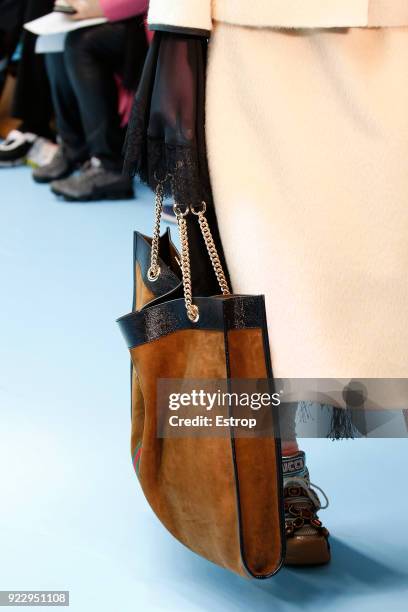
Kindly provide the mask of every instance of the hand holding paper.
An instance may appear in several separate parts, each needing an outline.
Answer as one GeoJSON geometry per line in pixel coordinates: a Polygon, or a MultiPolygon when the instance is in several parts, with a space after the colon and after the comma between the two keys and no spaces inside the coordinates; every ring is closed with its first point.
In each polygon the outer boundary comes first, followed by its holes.
{"type": "Polygon", "coordinates": [[[53,12],[49,14],[24,24],[24,28],[37,35],[48,35],[60,33],[65,33],[84,27],[97,25],[108,22],[105,17],[97,17],[86,19],[74,20],[68,15],[57,12],[53,12]]]}
{"type": "Polygon", "coordinates": [[[101,5],[99,0],[67,0],[67,2],[76,12],[69,17],[74,20],[78,20],[102,17],[104,16],[101,5]]]}

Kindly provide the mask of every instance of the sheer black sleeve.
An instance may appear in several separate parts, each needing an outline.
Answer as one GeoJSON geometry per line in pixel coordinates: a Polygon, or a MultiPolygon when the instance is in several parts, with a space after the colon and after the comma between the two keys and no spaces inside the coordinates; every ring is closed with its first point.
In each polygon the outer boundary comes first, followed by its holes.
{"type": "Polygon", "coordinates": [[[170,173],[174,182],[166,181],[167,196],[173,188],[175,200],[180,204],[196,204],[210,199],[210,189],[206,156],[205,139],[205,80],[207,45],[207,38],[188,34],[156,31],[146,61],[141,80],[136,96],[128,129],[125,147],[125,173],[132,175],[136,174],[154,190],[158,179],[170,173]]]}
{"type": "MultiPolygon", "coordinates": [[[[180,206],[198,205],[204,200],[207,206],[207,217],[226,276],[231,286],[219,232],[212,194],[206,154],[205,127],[205,92],[207,49],[208,41],[206,37],[183,33],[173,33],[165,31],[156,31],[146,61],[134,104],[126,138],[124,171],[129,175],[138,175],[143,182],[155,189],[158,180],[170,174],[174,180],[165,183],[166,195],[172,196],[180,206]]],[[[187,220],[189,240],[193,294],[197,296],[213,295],[220,292],[195,215],[188,215],[187,220]]]]}

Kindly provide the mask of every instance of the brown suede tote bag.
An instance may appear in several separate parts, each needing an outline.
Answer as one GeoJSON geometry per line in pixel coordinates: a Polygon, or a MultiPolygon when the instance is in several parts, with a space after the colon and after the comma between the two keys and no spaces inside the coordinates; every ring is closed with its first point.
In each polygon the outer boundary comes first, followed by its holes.
{"type": "Polygon", "coordinates": [[[281,568],[285,550],[281,455],[277,419],[272,409],[268,436],[237,437],[231,425],[224,436],[163,436],[159,431],[159,413],[168,407],[160,405],[158,387],[159,380],[207,380],[272,379],[264,300],[263,296],[231,295],[205,215],[205,203],[200,210],[188,208],[182,211],[175,206],[182,248],[180,256],[167,233],[160,238],[160,221],[164,191],[159,183],[156,193],[156,223],[153,239],[136,233],[134,241],[134,290],[133,311],[117,320],[130,352],[132,365],[132,423],[131,450],[134,467],[146,498],[163,525],[183,544],[206,559],[246,577],[269,578],[281,568]],[[192,297],[186,217],[187,213],[196,215],[222,294],[212,297],[192,297]]]}

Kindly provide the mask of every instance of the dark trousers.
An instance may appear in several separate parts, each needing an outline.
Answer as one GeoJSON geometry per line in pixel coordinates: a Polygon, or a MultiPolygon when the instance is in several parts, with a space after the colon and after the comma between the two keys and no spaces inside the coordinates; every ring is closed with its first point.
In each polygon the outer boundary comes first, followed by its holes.
{"type": "Polygon", "coordinates": [[[26,4],[26,0],[0,0],[0,31],[7,32],[11,31],[17,27],[22,25],[22,20],[26,4]]]}
{"type": "Polygon", "coordinates": [[[24,13],[26,5],[26,0],[0,0],[0,62],[6,66],[14,52],[21,34],[23,22],[24,13]]]}
{"type": "MultiPolygon", "coordinates": [[[[44,64],[44,57],[35,53],[36,35],[22,29],[22,43],[21,58],[18,65],[16,88],[14,93],[12,113],[13,117],[23,120],[20,130],[32,132],[45,137],[53,137],[53,131],[49,125],[53,116],[52,103],[47,75],[44,64]]],[[[20,27],[24,23],[45,15],[51,11],[55,0],[26,0],[21,4],[24,9],[24,16],[18,15],[21,20],[20,27]]],[[[20,0],[12,0],[16,11],[20,0]]]]}
{"type": "Polygon", "coordinates": [[[124,131],[121,127],[118,111],[118,91],[114,76],[123,74],[126,50],[126,23],[116,22],[73,31],[67,36],[64,53],[46,54],[46,64],[51,87],[58,132],[70,158],[79,162],[94,156],[100,158],[104,165],[112,169],[120,169],[122,165],[122,150],[124,138],[124,131]]]}

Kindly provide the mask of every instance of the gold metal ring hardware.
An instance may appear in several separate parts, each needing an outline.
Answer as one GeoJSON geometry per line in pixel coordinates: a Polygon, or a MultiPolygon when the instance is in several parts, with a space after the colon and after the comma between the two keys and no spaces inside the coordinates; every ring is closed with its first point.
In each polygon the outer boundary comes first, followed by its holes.
{"type": "Polygon", "coordinates": [[[199,312],[197,305],[193,304],[191,304],[187,312],[188,317],[193,323],[197,323],[198,322],[200,317],[199,312]]]}
{"type": "Polygon", "coordinates": [[[187,205],[184,211],[181,210],[180,206],[176,203],[174,203],[173,206],[173,210],[177,218],[182,217],[186,217],[190,210],[188,206],[187,205]]]}
{"type": "Polygon", "coordinates": [[[206,202],[204,201],[202,201],[201,206],[201,208],[197,210],[197,207],[193,206],[190,206],[190,209],[193,214],[197,216],[200,214],[205,214],[207,207],[206,202]]]}
{"type": "Polygon", "coordinates": [[[161,269],[159,265],[157,265],[156,268],[150,267],[149,267],[147,275],[148,279],[150,282],[154,282],[157,281],[160,275],[161,271],[161,269]]]}

